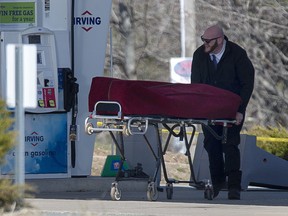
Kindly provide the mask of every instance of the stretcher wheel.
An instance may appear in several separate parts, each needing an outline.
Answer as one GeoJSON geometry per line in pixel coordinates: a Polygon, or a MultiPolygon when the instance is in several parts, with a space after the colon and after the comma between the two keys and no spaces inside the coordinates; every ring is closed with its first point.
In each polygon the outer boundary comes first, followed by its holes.
{"type": "Polygon", "coordinates": [[[148,185],[147,194],[147,199],[150,201],[156,201],[158,198],[158,192],[156,186],[154,182],[150,182],[148,185]]]}
{"type": "Polygon", "coordinates": [[[214,195],[212,183],[211,185],[210,180],[209,180],[205,183],[204,192],[204,198],[210,200],[212,200],[214,195]]]}
{"type": "Polygon", "coordinates": [[[206,188],[204,191],[204,198],[208,200],[212,200],[213,198],[213,192],[212,188],[206,188]]]}
{"type": "Polygon", "coordinates": [[[85,131],[88,135],[92,135],[93,133],[93,131],[91,129],[93,128],[93,124],[92,123],[88,123],[86,124],[85,125],[85,131]]]}
{"type": "Polygon", "coordinates": [[[167,199],[172,199],[173,195],[173,184],[169,183],[166,185],[166,191],[167,199]]]}
{"type": "Polygon", "coordinates": [[[113,183],[111,188],[110,195],[112,200],[117,200],[117,201],[121,199],[121,190],[117,187],[117,183],[113,183]]]}

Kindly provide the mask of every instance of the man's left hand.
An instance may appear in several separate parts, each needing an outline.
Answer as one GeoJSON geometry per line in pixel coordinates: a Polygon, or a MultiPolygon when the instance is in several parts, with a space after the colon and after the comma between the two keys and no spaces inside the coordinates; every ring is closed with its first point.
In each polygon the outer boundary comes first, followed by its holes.
{"type": "Polygon", "coordinates": [[[243,119],[243,114],[239,112],[237,112],[236,115],[235,119],[236,121],[237,122],[234,124],[239,125],[242,123],[243,119]]]}

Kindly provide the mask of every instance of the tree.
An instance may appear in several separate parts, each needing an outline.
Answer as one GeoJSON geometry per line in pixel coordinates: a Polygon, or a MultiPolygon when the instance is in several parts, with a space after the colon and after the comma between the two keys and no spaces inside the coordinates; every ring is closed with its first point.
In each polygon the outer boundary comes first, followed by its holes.
{"type": "MultiPolygon", "coordinates": [[[[287,34],[288,28],[288,1],[264,0],[248,0],[242,1],[238,0],[230,1],[205,1],[201,0],[197,5],[198,14],[196,15],[198,20],[211,20],[221,22],[229,39],[236,42],[245,48],[254,65],[256,73],[255,87],[248,109],[246,122],[251,125],[274,126],[282,125],[287,127],[288,125],[288,68],[287,64],[288,58],[288,38],[287,34]],[[206,13],[199,13],[204,10],[206,13]]],[[[206,25],[204,22],[198,22],[198,31],[202,32],[206,25]]]]}
{"type": "MultiPolygon", "coordinates": [[[[246,126],[249,127],[254,125],[271,126],[281,125],[287,127],[288,123],[288,29],[288,0],[225,0],[221,1],[213,0],[200,0],[195,2],[196,32],[196,48],[202,44],[200,37],[206,27],[215,23],[219,23],[223,26],[225,33],[231,41],[234,41],[245,48],[254,65],[256,72],[255,88],[247,110],[246,126]]],[[[168,0],[148,0],[144,1],[120,0],[113,2],[111,25],[113,30],[113,56],[114,60],[113,73],[115,77],[130,79],[142,79],[166,81],[170,81],[170,75],[169,62],[171,57],[181,57],[180,24],[180,1],[168,0]]],[[[109,57],[107,57],[106,68],[109,69],[109,57]]],[[[189,11],[185,10],[185,15],[189,17],[189,11]]],[[[186,52],[187,57],[193,54],[186,52]]]]}
{"type": "MultiPolygon", "coordinates": [[[[9,211],[14,203],[16,203],[15,207],[18,209],[24,206],[28,206],[27,203],[20,201],[22,194],[21,196],[20,190],[27,191],[26,195],[28,196],[30,192],[34,192],[34,188],[30,186],[26,185],[15,185],[12,180],[8,178],[2,177],[0,180],[0,210],[9,211]]],[[[7,109],[4,101],[0,100],[0,166],[5,162],[5,157],[8,151],[12,149],[15,144],[16,132],[12,130],[12,126],[14,122],[14,120],[11,114],[7,109]]]]}
{"type": "MultiPolygon", "coordinates": [[[[5,102],[1,100],[0,101],[0,165],[1,165],[5,162],[4,158],[7,153],[13,146],[15,142],[15,133],[11,130],[10,129],[12,125],[13,121],[11,114],[7,111],[5,102]]],[[[14,186],[10,180],[3,178],[1,179],[0,180],[0,208],[4,208],[6,211],[15,200],[15,194],[17,194],[17,187],[14,186]]]]}
{"type": "Polygon", "coordinates": [[[3,164],[6,153],[14,146],[15,142],[15,132],[11,130],[9,130],[11,127],[13,122],[13,118],[12,118],[10,113],[7,110],[5,104],[6,103],[1,100],[0,101],[0,125],[0,164],[3,164]]]}
{"type": "MultiPolygon", "coordinates": [[[[179,18],[179,3],[172,0],[160,0],[154,1],[150,0],[146,1],[136,1],[131,0],[127,1],[113,2],[111,23],[113,32],[113,56],[114,62],[113,73],[115,77],[130,79],[144,79],[169,81],[169,61],[171,56],[179,57],[181,55],[180,44],[180,36],[179,31],[180,27],[179,18]]],[[[106,68],[109,69],[109,56],[106,60],[106,68]]]]}

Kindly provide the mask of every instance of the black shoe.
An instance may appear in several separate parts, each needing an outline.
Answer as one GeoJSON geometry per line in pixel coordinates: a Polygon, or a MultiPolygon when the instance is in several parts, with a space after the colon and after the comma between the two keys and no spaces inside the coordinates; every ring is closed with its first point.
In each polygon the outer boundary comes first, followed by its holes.
{"type": "Polygon", "coordinates": [[[216,198],[219,194],[219,193],[224,186],[225,183],[221,183],[223,184],[218,184],[213,186],[213,198],[216,198]]]}
{"type": "Polygon", "coordinates": [[[240,190],[238,189],[229,189],[228,194],[228,199],[231,200],[240,200],[240,190]]]}

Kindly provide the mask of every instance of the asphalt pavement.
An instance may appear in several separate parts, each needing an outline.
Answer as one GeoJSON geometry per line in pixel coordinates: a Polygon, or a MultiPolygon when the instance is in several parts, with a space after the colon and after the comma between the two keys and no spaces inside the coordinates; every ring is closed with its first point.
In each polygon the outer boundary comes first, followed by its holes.
{"type": "Polygon", "coordinates": [[[119,188],[121,191],[121,199],[117,201],[111,199],[110,191],[113,178],[88,178],[88,179],[44,180],[35,180],[31,182],[35,185],[38,185],[38,192],[35,193],[33,198],[25,198],[25,202],[32,206],[29,208],[25,208],[19,211],[10,212],[3,215],[24,215],[35,216],[33,215],[54,216],[58,215],[65,216],[107,215],[110,216],[118,215],[137,216],[160,216],[169,215],[173,216],[196,215],[220,216],[229,215],[238,216],[242,215],[257,216],[288,216],[288,191],[258,187],[251,187],[241,193],[241,200],[228,200],[226,190],[220,192],[219,196],[212,200],[204,199],[204,191],[196,189],[188,185],[174,184],[172,199],[167,199],[167,193],[163,184],[164,191],[158,193],[158,197],[156,201],[147,201],[147,182],[135,181],[119,182],[119,188]]]}

